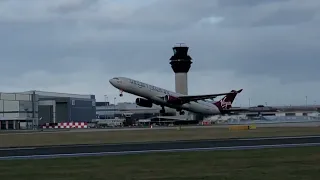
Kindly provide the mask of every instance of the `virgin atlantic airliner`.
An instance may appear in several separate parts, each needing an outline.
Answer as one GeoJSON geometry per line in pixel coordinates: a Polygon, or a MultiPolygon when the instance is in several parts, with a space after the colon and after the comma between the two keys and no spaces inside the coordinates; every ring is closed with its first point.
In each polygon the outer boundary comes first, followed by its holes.
{"type": "Polygon", "coordinates": [[[116,77],[109,80],[110,83],[116,88],[120,90],[120,97],[122,97],[124,92],[132,94],[140,97],[136,99],[136,104],[143,107],[147,107],[152,108],[153,104],[161,106],[160,114],[165,113],[165,107],[176,109],[182,116],[184,114],[184,110],[187,111],[208,115],[229,114],[234,112],[249,111],[249,108],[232,108],[232,104],[237,94],[243,90],[241,89],[237,91],[233,89],[231,92],[215,94],[199,95],[185,95],[177,93],[142,82],[128,78],[124,77],[116,77]],[[224,96],[221,100],[217,101],[209,101],[209,99],[213,99],[219,96],[224,96]]]}

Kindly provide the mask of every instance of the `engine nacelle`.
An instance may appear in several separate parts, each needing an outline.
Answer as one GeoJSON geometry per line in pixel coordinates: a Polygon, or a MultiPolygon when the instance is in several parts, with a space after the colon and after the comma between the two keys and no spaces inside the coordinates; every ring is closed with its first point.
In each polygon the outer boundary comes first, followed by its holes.
{"type": "Polygon", "coordinates": [[[172,104],[181,104],[182,103],[181,99],[178,98],[170,95],[166,95],[164,98],[165,101],[172,104]]]}
{"type": "Polygon", "coordinates": [[[138,106],[147,107],[151,108],[153,105],[152,101],[145,99],[141,98],[137,98],[136,101],[136,103],[138,106]]]}

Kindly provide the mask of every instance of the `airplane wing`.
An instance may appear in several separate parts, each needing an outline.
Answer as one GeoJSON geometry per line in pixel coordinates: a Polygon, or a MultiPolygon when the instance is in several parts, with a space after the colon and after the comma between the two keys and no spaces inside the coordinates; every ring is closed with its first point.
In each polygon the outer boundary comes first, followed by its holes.
{"type": "Polygon", "coordinates": [[[254,107],[250,107],[252,108],[235,108],[223,109],[223,112],[226,113],[239,113],[244,112],[242,113],[247,112],[279,112],[279,109],[271,107],[260,108],[254,107]]]}
{"type": "Polygon", "coordinates": [[[209,99],[213,99],[219,96],[227,95],[237,93],[239,93],[243,90],[241,89],[238,91],[233,91],[226,93],[213,94],[201,95],[194,95],[188,96],[190,95],[175,97],[185,102],[195,101],[209,99]]]}

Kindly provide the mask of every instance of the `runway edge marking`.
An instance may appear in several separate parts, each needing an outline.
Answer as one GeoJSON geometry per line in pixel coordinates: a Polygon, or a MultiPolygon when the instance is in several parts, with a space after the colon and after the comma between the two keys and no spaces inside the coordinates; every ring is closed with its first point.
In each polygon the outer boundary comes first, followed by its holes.
{"type": "Polygon", "coordinates": [[[199,148],[175,149],[155,150],[150,150],[130,151],[108,152],[86,153],[74,153],[64,154],[42,155],[36,155],[20,156],[16,156],[0,157],[0,160],[8,160],[27,159],[46,159],[53,158],[74,157],[87,157],[92,156],[113,155],[118,155],[139,154],[153,153],[160,152],[182,152],[203,151],[208,151],[229,150],[245,150],[256,149],[277,148],[302,147],[319,146],[320,146],[320,143],[304,143],[302,144],[288,144],[266,145],[244,146],[223,147],[219,147],[199,148]]]}

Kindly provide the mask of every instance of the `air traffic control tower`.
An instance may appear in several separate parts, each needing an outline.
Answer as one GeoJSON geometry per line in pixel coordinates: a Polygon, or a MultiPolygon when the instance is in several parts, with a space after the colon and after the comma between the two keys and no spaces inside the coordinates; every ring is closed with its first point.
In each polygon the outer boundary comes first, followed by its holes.
{"type": "Polygon", "coordinates": [[[170,58],[171,62],[170,62],[173,72],[174,70],[175,76],[175,89],[177,93],[180,93],[186,95],[188,94],[188,80],[187,75],[192,63],[192,59],[188,54],[189,47],[181,43],[177,44],[179,45],[173,47],[173,49],[174,55],[170,58]]]}

